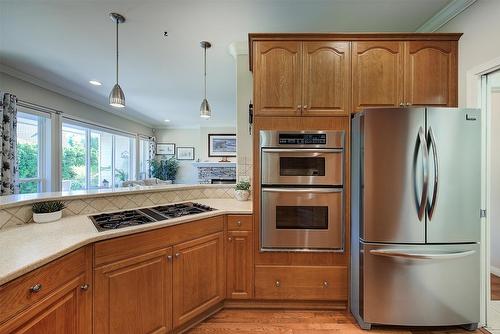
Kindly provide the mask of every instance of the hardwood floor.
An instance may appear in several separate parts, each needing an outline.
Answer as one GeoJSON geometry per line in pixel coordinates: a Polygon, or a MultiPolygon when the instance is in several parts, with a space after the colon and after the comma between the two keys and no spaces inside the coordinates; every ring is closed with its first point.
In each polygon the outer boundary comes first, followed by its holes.
{"type": "Polygon", "coordinates": [[[411,334],[415,333],[428,334],[482,333],[481,331],[469,332],[460,328],[420,329],[378,326],[367,332],[360,329],[351,315],[345,311],[294,311],[272,310],[223,310],[192,329],[187,333],[192,334],[226,334],[233,333],[248,334],[252,333],[273,334],[325,334],[329,333],[338,334],[346,334],[365,333],[373,334],[380,333],[387,334],[391,333],[398,334],[411,334]]]}
{"type": "Polygon", "coordinates": [[[500,277],[491,274],[491,300],[500,300],[500,277]]]}

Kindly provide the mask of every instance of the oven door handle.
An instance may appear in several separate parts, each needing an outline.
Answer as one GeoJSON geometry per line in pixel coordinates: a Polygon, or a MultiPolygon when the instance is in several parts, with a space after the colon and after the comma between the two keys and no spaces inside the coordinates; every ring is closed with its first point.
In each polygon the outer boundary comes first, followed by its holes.
{"type": "Polygon", "coordinates": [[[263,193],[264,192],[268,192],[287,193],[338,193],[343,191],[343,189],[341,188],[292,188],[288,187],[286,188],[279,188],[275,187],[273,188],[262,188],[263,193]]]}
{"type": "Polygon", "coordinates": [[[338,149],[306,148],[264,148],[263,147],[262,152],[267,153],[301,153],[299,152],[308,153],[342,153],[344,149],[338,149]]]}

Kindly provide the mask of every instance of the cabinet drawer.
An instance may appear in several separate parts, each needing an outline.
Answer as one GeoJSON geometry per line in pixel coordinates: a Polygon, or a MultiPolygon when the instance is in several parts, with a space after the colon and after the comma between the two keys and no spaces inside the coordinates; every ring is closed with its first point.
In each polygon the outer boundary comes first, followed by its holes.
{"type": "Polygon", "coordinates": [[[78,250],[52,262],[15,280],[0,287],[0,305],[8,305],[8,307],[0,307],[0,324],[28,307],[44,298],[63,285],[86,271],[86,248],[82,248],[78,250]]]}
{"type": "Polygon", "coordinates": [[[338,266],[256,266],[255,271],[255,298],[260,299],[287,300],[347,300],[347,268],[338,266]]]}
{"type": "Polygon", "coordinates": [[[251,215],[228,215],[227,218],[228,230],[231,231],[243,230],[246,231],[252,231],[252,225],[253,216],[251,215]]]}

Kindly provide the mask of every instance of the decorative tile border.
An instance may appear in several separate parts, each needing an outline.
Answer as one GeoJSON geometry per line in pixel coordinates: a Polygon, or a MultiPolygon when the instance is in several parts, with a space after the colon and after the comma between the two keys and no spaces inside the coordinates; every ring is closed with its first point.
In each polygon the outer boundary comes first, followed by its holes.
{"type": "MultiPolygon", "coordinates": [[[[196,199],[215,198],[234,198],[234,189],[226,187],[217,188],[211,187],[202,189],[172,190],[153,192],[140,193],[136,194],[131,193],[124,195],[105,195],[101,197],[79,198],[65,201],[67,207],[63,212],[64,217],[79,215],[85,215],[103,212],[137,208],[169,203],[196,199]]],[[[15,206],[4,209],[0,209],[0,231],[12,228],[20,227],[31,222],[32,222],[32,204],[26,205],[15,206]]]]}

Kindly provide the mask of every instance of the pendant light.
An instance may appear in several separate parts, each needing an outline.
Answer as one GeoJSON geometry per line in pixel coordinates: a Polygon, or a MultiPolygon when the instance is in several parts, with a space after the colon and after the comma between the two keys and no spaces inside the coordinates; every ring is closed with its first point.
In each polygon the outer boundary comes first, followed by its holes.
{"type": "Polygon", "coordinates": [[[118,29],[119,31],[118,25],[125,22],[125,18],[121,15],[117,13],[110,13],[110,17],[116,24],[116,83],[110,93],[109,98],[109,104],[114,107],[121,108],[125,108],[125,97],[123,91],[118,83],[118,77],[119,69],[118,65],[119,63],[118,34],[118,29]]]}
{"type": "Polygon", "coordinates": [[[211,47],[211,43],[206,41],[202,41],[201,40],[200,45],[204,50],[204,98],[201,104],[200,109],[200,116],[201,118],[205,118],[207,119],[211,117],[211,109],[206,97],[206,67],[206,50],[211,47]]]}

